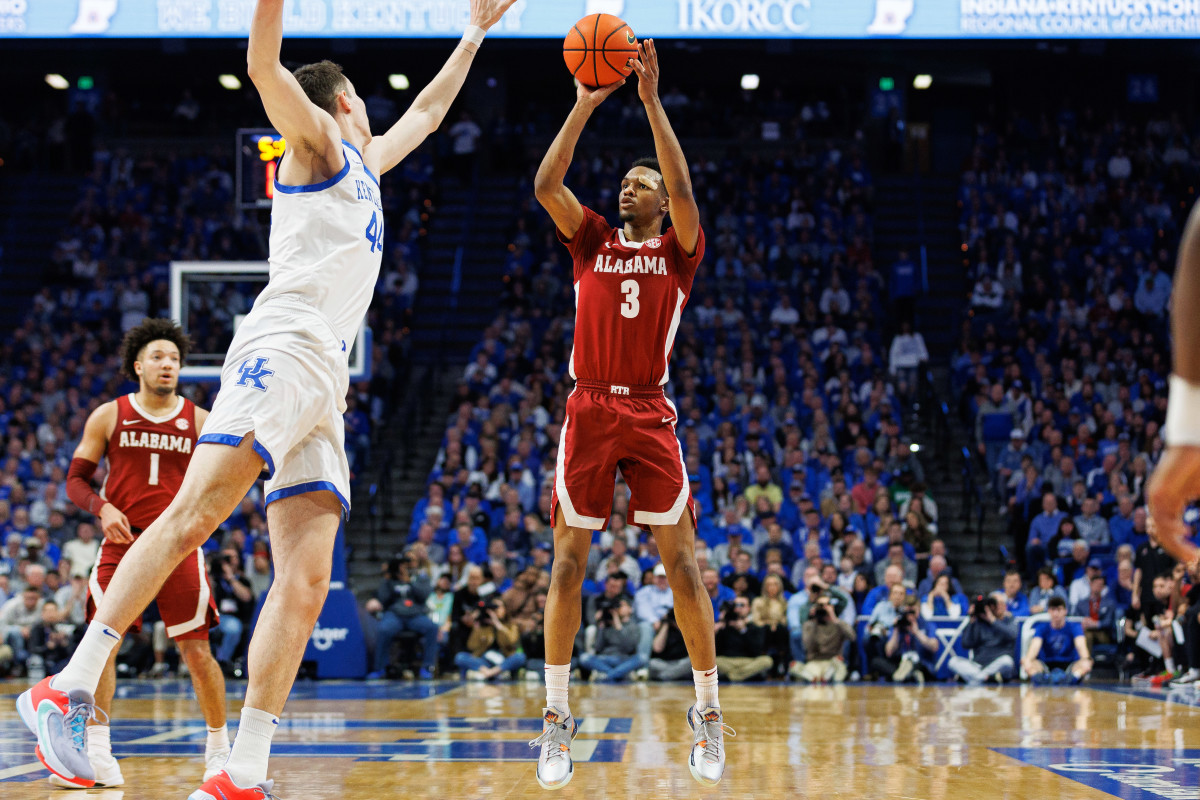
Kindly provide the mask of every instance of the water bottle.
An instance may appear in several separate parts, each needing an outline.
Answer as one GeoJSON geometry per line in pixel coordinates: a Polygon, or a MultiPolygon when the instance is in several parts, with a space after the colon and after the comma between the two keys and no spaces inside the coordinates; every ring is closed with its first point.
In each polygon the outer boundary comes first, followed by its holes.
{"type": "Polygon", "coordinates": [[[46,677],[44,661],[42,657],[38,655],[31,655],[27,660],[27,672],[29,680],[33,682],[38,682],[46,677]]]}

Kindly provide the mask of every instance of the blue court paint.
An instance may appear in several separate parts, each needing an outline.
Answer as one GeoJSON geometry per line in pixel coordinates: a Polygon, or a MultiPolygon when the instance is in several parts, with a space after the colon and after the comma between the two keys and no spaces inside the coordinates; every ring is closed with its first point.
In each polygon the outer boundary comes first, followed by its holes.
{"type": "Polygon", "coordinates": [[[1126,800],[1175,800],[1200,797],[1200,750],[1196,749],[1044,748],[991,748],[996,752],[1126,800]]]}
{"type": "MultiPolygon", "coordinates": [[[[370,700],[418,700],[431,698],[454,690],[463,685],[460,681],[416,682],[390,682],[366,683],[359,681],[323,681],[319,683],[306,683],[294,685],[289,699],[370,700]]],[[[140,681],[132,682],[118,681],[115,698],[120,699],[193,699],[195,694],[189,681],[172,680],[157,682],[140,681]]],[[[241,699],[245,695],[246,685],[244,681],[228,680],[226,692],[228,697],[241,699]]],[[[0,695],[0,699],[16,699],[20,692],[0,695]]]]}

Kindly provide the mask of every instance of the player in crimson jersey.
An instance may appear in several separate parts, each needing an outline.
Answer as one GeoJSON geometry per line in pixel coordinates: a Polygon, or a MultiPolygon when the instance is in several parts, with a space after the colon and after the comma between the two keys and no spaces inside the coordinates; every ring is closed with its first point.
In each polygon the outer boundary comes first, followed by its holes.
{"type": "Polygon", "coordinates": [[[645,40],[633,65],[654,138],[657,159],[639,159],[620,182],[618,229],[593,210],[584,207],[563,183],[585,123],[598,105],[625,82],[596,90],[578,85],[576,104],[537,171],[536,198],[551,216],[572,256],[577,313],[570,373],[577,383],[567,402],[558,448],[554,498],[555,558],[545,613],[547,706],[543,712],[543,733],[531,744],[540,747],[537,778],[543,788],[556,789],[566,785],[574,774],[569,749],[577,728],[566,699],[572,647],[580,622],[580,592],[594,529],[605,529],[611,509],[616,469],[620,470],[630,489],[630,521],[653,531],[674,596],[675,616],[687,644],[693,668],[698,702],[687,711],[694,738],[688,764],[695,779],[709,786],[720,781],[724,769],[723,724],[718,699],[712,605],[702,585],[694,554],[695,508],[675,428],[676,408],[664,393],[673,341],[704,249],[704,236],[685,158],[658,96],[659,69],[653,40],[645,40]],[[673,226],[662,230],[668,213],[673,226]]]}
{"type": "MultiPolygon", "coordinates": [[[[167,319],[148,319],[127,333],[122,344],[123,371],[140,385],[137,392],[100,405],[89,417],[71,465],[67,483],[69,498],[82,509],[98,515],[104,536],[89,582],[88,617],[89,623],[115,569],[138,535],[164,511],[178,491],[208,412],[176,393],[181,364],[188,351],[188,338],[179,326],[167,319]],[[90,481],[102,457],[108,464],[107,476],[100,494],[95,493],[90,481]]],[[[226,726],[224,677],[210,650],[208,630],[218,619],[200,550],[195,550],[173,571],[156,597],[160,613],[186,664],[209,732],[205,753],[206,779],[222,770],[230,748],[226,726]]],[[[112,755],[108,725],[92,724],[88,738],[88,756],[96,772],[96,786],[119,786],[124,781],[118,764],[112,755]]],[[[95,695],[97,708],[108,715],[115,692],[117,646],[111,653],[95,695]]],[[[67,788],[81,788],[52,774],[50,783],[67,788]]],[[[131,629],[141,630],[140,616],[131,629]]]]}

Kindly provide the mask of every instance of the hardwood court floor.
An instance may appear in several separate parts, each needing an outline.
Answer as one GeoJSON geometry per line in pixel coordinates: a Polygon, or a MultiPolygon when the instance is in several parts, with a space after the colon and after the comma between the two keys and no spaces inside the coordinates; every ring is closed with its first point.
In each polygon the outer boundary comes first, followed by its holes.
{"type": "MultiPolygon", "coordinates": [[[[574,685],[571,708],[584,723],[574,747],[577,773],[560,798],[890,798],[912,800],[1021,800],[1200,797],[1200,703],[1193,692],[1166,693],[1096,685],[1080,689],[870,685],[834,687],[783,685],[722,686],[722,706],[738,737],[727,740],[728,764],[724,783],[709,791],[693,781],[685,763],[690,736],[683,713],[694,697],[690,685],[574,685]]],[[[444,682],[428,684],[323,683],[297,686],[275,741],[272,775],[283,798],[445,798],[463,800],[548,797],[535,783],[533,753],[526,745],[540,731],[541,686],[524,684],[483,685],[444,682]]],[[[77,794],[107,800],[183,800],[200,783],[204,730],[185,682],[142,682],[121,684],[112,739],[126,779],[125,787],[77,794]]],[[[24,683],[0,683],[0,799],[64,798],[63,791],[50,788],[32,757],[33,738],[22,727],[12,703],[24,683]]],[[[243,687],[230,685],[229,713],[235,721],[243,687]]]]}

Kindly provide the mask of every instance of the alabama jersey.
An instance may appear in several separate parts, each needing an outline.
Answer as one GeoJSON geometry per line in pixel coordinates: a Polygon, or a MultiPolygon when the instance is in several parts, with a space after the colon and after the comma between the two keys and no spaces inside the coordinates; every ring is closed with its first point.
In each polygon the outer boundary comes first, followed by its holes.
{"type": "Polygon", "coordinates": [[[380,269],[384,239],[384,218],[378,180],[365,166],[361,155],[353,145],[343,140],[344,166],[338,174],[322,182],[304,186],[287,186],[275,181],[269,242],[269,282],[255,302],[256,308],[271,298],[286,295],[304,300],[327,318],[337,332],[348,353],[369,306],[380,269]]]}
{"type": "Polygon", "coordinates": [[[140,407],[134,394],[118,397],[116,426],[109,440],[105,456],[108,463],[108,474],[100,495],[127,516],[131,527],[145,529],[165,510],[179,490],[196,443],[195,404],[183,397],[177,397],[177,402],[172,410],[161,416],[153,416],[140,407]]]}
{"type": "Polygon", "coordinates": [[[570,241],[558,232],[573,259],[577,312],[569,375],[577,380],[605,382],[627,386],[651,386],[667,384],[669,377],[669,361],[681,315],[689,297],[695,272],[704,252],[704,235],[701,229],[694,252],[690,257],[679,243],[673,226],[660,236],[639,243],[626,241],[623,229],[612,227],[603,217],[585,206],[583,223],[570,241]]]}

